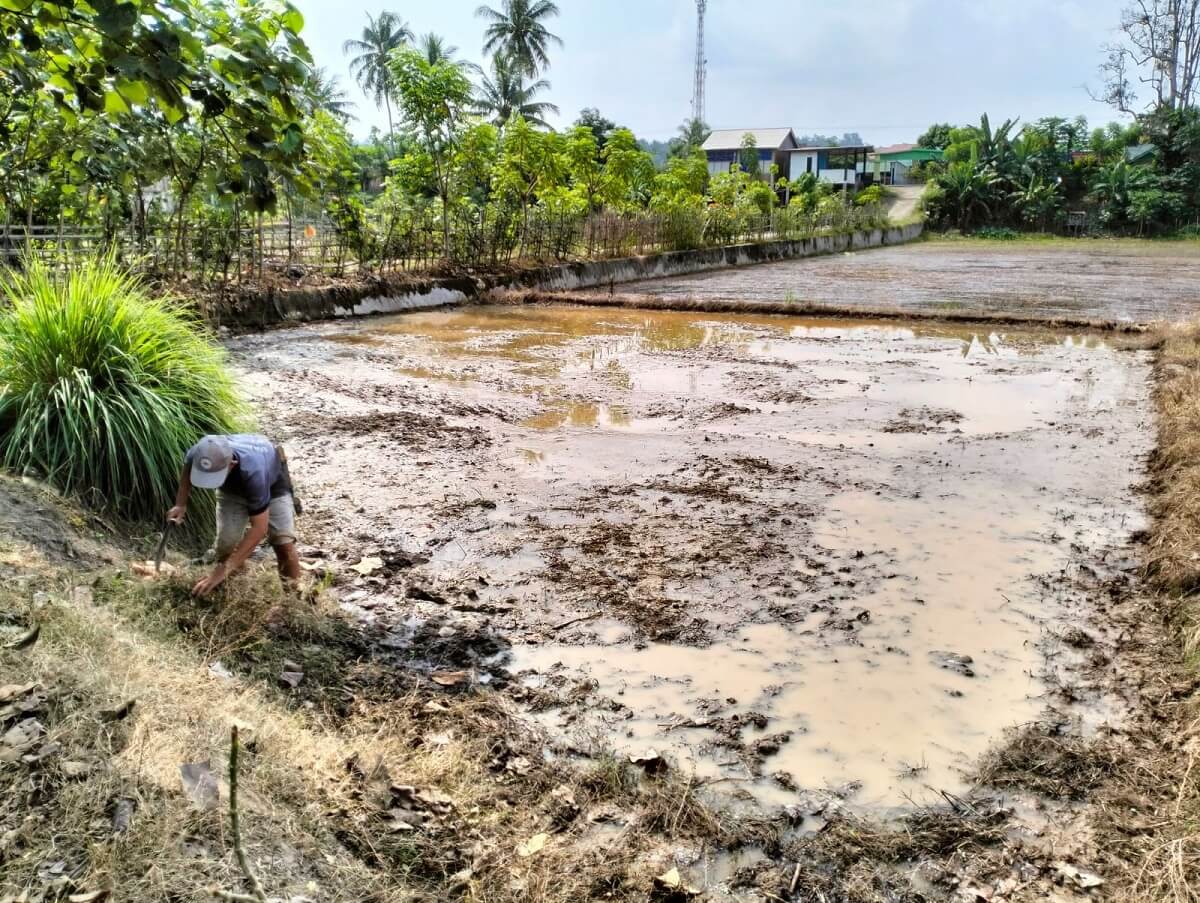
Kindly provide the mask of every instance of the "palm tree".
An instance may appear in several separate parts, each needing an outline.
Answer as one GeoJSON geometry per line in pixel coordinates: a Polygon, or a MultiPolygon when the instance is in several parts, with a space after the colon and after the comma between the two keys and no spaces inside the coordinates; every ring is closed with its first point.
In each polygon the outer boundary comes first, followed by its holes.
{"type": "Polygon", "coordinates": [[[457,47],[448,45],[443,37],[433,32],[429,32],[421,37],[418,47],[425,56],[430,66],[442,61],[453,62],[458,51],[457,47]]]}
{"type": "Polygon", "coordinates": [[[338,77],[329,73],[325,67],[318,67],[313,70],[309,85],[309,93],[316,107],[323,110],[344,121],[354,118],[351,110],[355,104],[349,100],[346,90],[341,87],[338,77]]]}
{"type": "Polygon", "coordinates": [[[678,129],[678,136],[687,148],[701,147],[712,131],[701,119],[692,118],[685,121],[678,129]]]}
{"type": "Polygon", "coordinates": [[[479,72],[479,67],[469,61],[456,59],[459,48],[448,44],[442,36],[429,32],[421,37],[418,43],[418,48],[431,66],[441,62],[447,63],[467,73],[479,72]]]}
{"type": "Polygon", "coordinates": [[[491,77],[484,75],[479,86],[475,108],[480,115],[489,116],[493,124],[500,127],[515,113],[535,126],[549,128],[543,117],[548,113],[559,114],[559,109],[555,104],[534,99],[537,94],[552,87],[547,80],[542,79],[526,84],[523,69],[502,53],[493,58],[491,77]]]}
{"type": "Polygon", "coordinates": [[[702,120],[689,118],[679,126],[677,136],[671,139],[667,145],[668,157],[685,157],[689,155],[696,149],[701,147],[711,133],[711,129],[702,120]]]}
{"type": "Polygon", "coordinates": [[[391,53],[413,39],[413,33],[407,23],[391,12],[383,11],[376,17],[368,16],[368,25],[362,29],[361,39],[347,40],[343,45],[343,54],[357,54],[351,61],[350,71],[363,91],[374,99],[377,106],[385,105],[389,126],[389,137],[394,149],[394,128],[390,104],[391,86],[391,76],[388,64],[391,53]]]}
{"type": "Polygon", "coordinates": [[[504,54],[513,61],[515,66],[523,75],[533,78],[549,66],[548,46],[552,43],[562,47],[563,41],[546,28],[544,21],[559,14],[558,6],[551,0],[502,0],[501,12],[482,4],[476,11],[477,17],[491,20],[485,31],[484,53],[504,54]]]}

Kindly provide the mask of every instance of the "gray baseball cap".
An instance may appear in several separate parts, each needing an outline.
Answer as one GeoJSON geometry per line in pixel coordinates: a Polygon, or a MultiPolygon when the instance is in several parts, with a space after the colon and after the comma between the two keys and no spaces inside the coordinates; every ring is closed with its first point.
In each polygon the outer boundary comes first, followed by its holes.
{"type": "Polygon", "coordinates": [[[234,452],[230,441],[225,436],[207,435],[198,442],[193,451],[190,479],[193,486],[202,489],[218,489],[224,484],[232,465],[234,452]]]}

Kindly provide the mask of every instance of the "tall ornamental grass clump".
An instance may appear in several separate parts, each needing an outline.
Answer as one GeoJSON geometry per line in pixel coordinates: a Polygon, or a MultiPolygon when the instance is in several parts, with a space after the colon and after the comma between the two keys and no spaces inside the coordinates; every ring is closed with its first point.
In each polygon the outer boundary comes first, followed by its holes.
{"type": "Polygon", "coordinates": [[[142,283],[108,256],[94,259],[61,276],[33,260],[23,270],[0,274],[0,465],[20,473],[34,475],[95,508],[129,519],[158,519],[171,503],[185,451],[203,434],[233,431],[244,425],[247,409],[227,366],[225,353],[205,332],[201,324],[175,301],[151,297],[142,283]]]}

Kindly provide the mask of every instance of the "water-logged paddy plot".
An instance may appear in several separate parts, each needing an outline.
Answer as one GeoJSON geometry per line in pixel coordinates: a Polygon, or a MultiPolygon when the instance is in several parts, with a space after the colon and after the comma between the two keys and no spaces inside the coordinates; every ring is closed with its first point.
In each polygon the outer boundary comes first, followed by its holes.
{"type": "Polygon", "coordinates": [[[1105,577],[1132,566],[1126,542],[1144,520],[1133,490],[1147,446],[1147,354],[1115,348],[1101,335],[798,319],[559,307],[482,307],[245,337],[234,349],[292,455],[304,462],[308,542],[353,562],[361,552],[421,552],[430,560],[342,586],[341,599],[367,618],[395,624],[395,647],[436,667],[470,667],[488,680],[511,674],[510,692],[567,744],[586,749],[596,738],[627,751],[667,751],[705,775],[732,778],[764,802],[785,802],[803,790],[835,790],[853,804],[879,812],[964,788],[971,765],[1009,726],[1030,721],[1051,702],[1093,726],[1121,712],[1087,676],[1088,643],[1100,634],[1093,598],[1105,577]]]}

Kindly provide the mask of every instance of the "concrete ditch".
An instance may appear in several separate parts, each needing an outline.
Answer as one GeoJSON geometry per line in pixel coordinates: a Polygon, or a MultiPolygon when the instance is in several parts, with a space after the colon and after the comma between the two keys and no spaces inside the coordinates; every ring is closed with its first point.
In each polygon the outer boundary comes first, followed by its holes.
{"type": "Polygon", "coordinates": [[[917,240],[923,232],[923,223],[788,241],[777,241],[595,261],[568,263],[500,274],[437,277],[389,276],[314,288],[286,286],[242,288],[232,287],[204,304],[206,317],[214,324],[238,331],[263,329],[280,324],[338,319],[450,306],[477,300],[488,300],[507,290],[564,291],[611,286],[628,282],[895,245],[917,240]]]}

